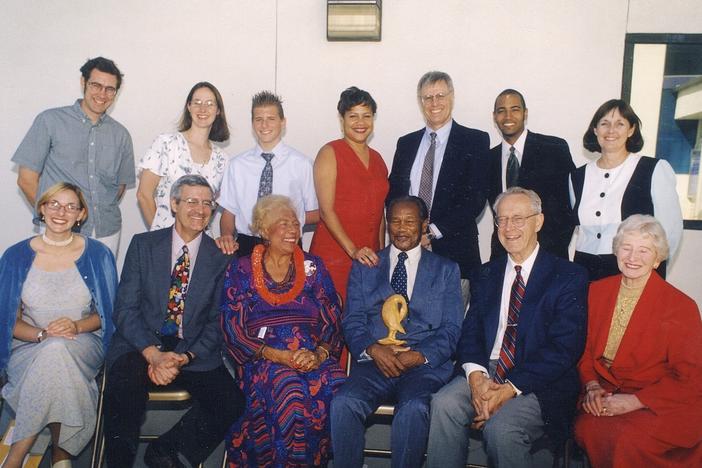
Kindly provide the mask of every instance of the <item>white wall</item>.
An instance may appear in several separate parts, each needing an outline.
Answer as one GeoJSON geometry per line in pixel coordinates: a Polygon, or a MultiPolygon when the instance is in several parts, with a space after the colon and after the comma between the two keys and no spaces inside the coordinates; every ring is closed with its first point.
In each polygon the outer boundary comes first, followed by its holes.
{"type": "MultiPolygon", "coordinates": [[[[15,185],[16,169],[9,160],[37,113],[46,108],[70,104],[80,95],[78,67],[89,57],[101,55],[114,59],[125,74],[124,85],[110,114],[131,130],[137,159],[159,133],[173,130],[189,86],[200,80],[212,81],[222,92],[233,135],[226,149],[232,155],[252,145],[249,110],[251,94],[262,89],[273,89],[283,96],[288,119],[287,142],[313,157],[322,144],[341,135],[335,109],[340,91],[353,84],[370,91],[380,105],[372,144],[390,165],[397,137],[423,125],[415,97],[416,82],[423,72],[436,68],[451,73],[456,89],[455,119],[461,123],[490,131],[494,144],[499,140],[490,118],[494,96],[507,86],[523,90],[530,110],[530,129],[566,137],[578,166],[587,159],[581,144],[582,133],[597,105],[620,94],[624,40],[626,32],[700,32],[702,13],[697,0],[622,0],[562,1],[388,0],[383,3],[383,41],[378,43],[332,43],[325,41],[325,2],[318,0],[119,0],[52,2],[37,0],[5,0],[0,6],[0,100],[3,104],[3,116],[0,120],[0,153],[6,156],[0,170],[0,193],[7,227],[0,232],[0,250],[31,233],[30,212],[15,185]]],[[[132,188],[122,202],[124,221],[122,256],[132,235],[144,230],[132,188]]],[[[686,235],[683,245],[685,258],[694,258],[701,239],[686,235]]],[[[685,283],[683,289],[702,303],[702,293],[685,283]]],[[[693,268],[678,273],[676,264],[672,278],[692,277],[693,268]]],[[[483,235],[484,259],[489,244],[483,235]]],[[[488,232],[490,219],[480,225],[488,232]]]]}

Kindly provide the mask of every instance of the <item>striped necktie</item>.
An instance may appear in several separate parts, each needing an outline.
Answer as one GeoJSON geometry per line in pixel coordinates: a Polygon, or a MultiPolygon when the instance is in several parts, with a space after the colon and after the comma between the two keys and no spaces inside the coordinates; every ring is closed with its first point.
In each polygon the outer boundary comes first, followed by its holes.
{"type": "Polygon", "coordinates": [[[505,382],[507,373],[515,364],[515,359],[518,319],[525,291],[525,284],[521,273],[522,267],[515,264],[516,276],[512,285],[511,290],[508,313],[508,321],[503,340],[494,378],[496,382],[501,384],[505,382]]]}

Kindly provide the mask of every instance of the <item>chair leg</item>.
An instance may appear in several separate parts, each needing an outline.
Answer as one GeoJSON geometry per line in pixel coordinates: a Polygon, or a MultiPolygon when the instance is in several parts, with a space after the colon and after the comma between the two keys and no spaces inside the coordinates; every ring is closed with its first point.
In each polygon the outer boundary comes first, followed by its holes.
{"type": "Polygon", "coordinates": [[[90,466],[93,468],[102,468],[104,456],[104,451],[105,443],[103,429],[104,422],[103,417],[104,395],[106,376],[106,369],[103,369],[101,379],[100,377],[99,395],[97,408],[96,425],[90,466]]]}

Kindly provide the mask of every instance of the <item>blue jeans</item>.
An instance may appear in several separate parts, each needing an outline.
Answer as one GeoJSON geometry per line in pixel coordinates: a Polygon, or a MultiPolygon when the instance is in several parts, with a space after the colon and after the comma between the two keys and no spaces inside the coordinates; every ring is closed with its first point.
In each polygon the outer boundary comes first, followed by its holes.
{"type": "Polygon", "coordinates": [[[395,401],[395,410],[391,432],[392,468],[421,468],[429,429],[429,407],[431,394],[439,389],[446,381],[427,365],[416,367],[395,378],[387,378],[382,374],[373,361],[354,363],[349,378],[332,400],[331,407],[331,431],[335,468],[357,468],[363,466],[363,457],[365,426],[366,419],[380,404],[395,401]]]}
{"type": "MultiPolygon", "coordinates": [[[[465,376],[460,374],[431,398],[431,428],[428,441],[427,468],[441,468],[464,467],[468,456],[469,438],[469,427],[476,414],[471,402],[471,392],[465,376]]],[[[491,467],[529,467],[533,465],[530,451],[532,443],[543,435],[544,423],[542,419],[540,405],[535,395],[531,393],[526,395],[522,394],[508,401],[488,419],[483,428],[483,440],[491,467]]],[[[490,365],[492,373],[495,365],[490,365]]]]}

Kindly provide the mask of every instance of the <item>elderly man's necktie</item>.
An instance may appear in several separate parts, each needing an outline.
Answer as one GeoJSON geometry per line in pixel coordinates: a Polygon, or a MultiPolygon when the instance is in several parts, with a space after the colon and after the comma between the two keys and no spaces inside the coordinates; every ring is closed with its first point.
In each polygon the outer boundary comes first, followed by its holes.
{"type": "Polygon", "coordinates": [[[182,322],[190,274],[190,259],[187,245],[184,245],[180,256],[177,260],[174,266],[171,277],[171,286],[169,292],[169,298],[167,308],[167,314],[160,331],[162,336],[176,336],[182,339],[182,322]]]}
{"type": "Polygon", "coordinates": [[[524,296],[525,288],[525,284],[521,274],[522,266],[515,265],[516,275],[511,290],[508,313],[508,321],[502,344],[494,379],[496,382],[501,384],[505,382],[507,372],[514,367],[515,361],[517,330],[519,314],[524,296]]]}
{"type": "Polygon", "coordinates": [[[518,185],[520,165],[515,153],[515,148],[511,145],[506,171],[506,180],[507,188],[513,187],[518,185]]]}
{"type": "Polygon", "coordinates": [[[408,302],[409,302],[407,291],[407,273],[405,265],[405,261],[408,257],[407,252],[400,252],[398,255],[398,261],[393,272],[391,279],[391,286],[396,293],[403,295],[408,302]]]}
{"type": "Polygon", "coordinates": [[[261,173],[259,184],[258,197],[259,198],[272,194],[273,172],[271,161],[274,156],[274,153],[261,153],[261,157],[266,161],[265,165],[261,173]]]}
{"type": "Polygon", "coordinates": [[[428,210],[431,210],[432,199],[433,197],[433,174],[436,145],[436,132],[430,132],[431,141],[430,146],[426,154],[421,174],[418,196],[425,202],[428,210]]]}

